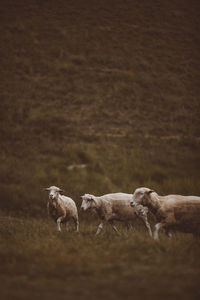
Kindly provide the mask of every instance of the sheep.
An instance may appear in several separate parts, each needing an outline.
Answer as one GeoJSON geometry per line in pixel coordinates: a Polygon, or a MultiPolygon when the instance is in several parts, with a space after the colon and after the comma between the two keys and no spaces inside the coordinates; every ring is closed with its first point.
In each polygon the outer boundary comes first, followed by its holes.
{"type": "Polygon", "coordinates": [[[49,200],[47,204],[47,209],[48,213],[54,220],[57,224],[57,229],[60,233],[61,229],[60,223],[64,223],[66,224],[72,218],[74,222],[76,227],[76,231],[79,232],[79,224],[77,208],[75,202],[70,198],[60,194],[60,192],[64,192],[61,189],[55,186],[51,186],[51,187],[45,189],[50,192],[49,193],[49,200]]]}
{"type": "Polygon", "coordinates": [[[136,189],[132,197],[131,206],[136,207],[139,205],[143,205],[149,208],[150,211],[155,215],[158,222],[155,226],[155,230],[153,236],[156,241],[159,238],[158,233],[161,228],[165,230],[166,234],[172,231],[177,231],[188,232],[200,235],[200,197],[194,196],[169,195],[165,196],[160,196],[155,192],[148,188],[142,187],[136,189]]]}
{"type": "Polygon", "coordinates": [[[143,221],[147,229],[150,236],[152,236],[151,228],[147,218],[148,209],[140,206],[135,209],[130,208],[130,201],[132,197],[132,194],[120,193],[111,193],[113,194],[108,194],[98,197],[90,194],[86,194],[81,196],[82,200],[81,209],[85,210],[91,209],[96,211],[101,221],[96,232],[96,236],[100,233],[106,223],[109,223],[117,234],[119,234],[118,230],[114,224],[114,220],[125,222],[126,225],[129,225],[129,222],[135,218],[138,217],[143,221]]]}

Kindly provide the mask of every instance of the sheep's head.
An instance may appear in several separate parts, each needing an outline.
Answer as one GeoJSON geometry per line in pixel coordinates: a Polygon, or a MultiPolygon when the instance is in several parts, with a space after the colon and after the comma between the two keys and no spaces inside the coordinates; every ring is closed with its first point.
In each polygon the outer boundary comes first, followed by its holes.
{"type": "Polygon", "coordinates": [[[142,187],[141,188],[137,188],[134,193],[130,203],[131,206],[135,206],[140,205],[148,206],[148,200],[149,196],[153,191],[154,193],[154,191],[148,188],[142,187]]]}
{"type": "Polygon", "coordinates": [[[95,208],[96,207],[96,203],[95,196],[94,196],[90,194],[86,194],[82,196],[81,197],[82,200],[81,209],[83,209],[84,211],[91,208],[95,208]]]}
{"type": "Polygon", "coordinates": [[[62,193],[63,191],[63,190],[55,186],[51,186],[51,187],[44,189],[48,191],[49,191],[49,199],[52,200],[56,199],[61,191],[62,193]]]}

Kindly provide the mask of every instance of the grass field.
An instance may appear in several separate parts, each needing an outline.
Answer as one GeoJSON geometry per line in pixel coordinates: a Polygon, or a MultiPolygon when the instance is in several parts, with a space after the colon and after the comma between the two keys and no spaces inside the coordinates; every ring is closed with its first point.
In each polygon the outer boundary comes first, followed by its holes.
{"type": "Polygon", "coordinates": [[[119,191],[131,193],[139,186],[150,187],[162,195],[171,193],[200,195],[200,84],[199,46],[200,26],[200,2],[195,0],[84,0],[54,0],[44,1],[22,0],[1,0],[0,15],[0,55],[1,59],[0,78],[0,211],[0,252],[1,268],[0,288],[2,299],[32,299],[40,296],[46,299],[123,299],[196,299],[200,297],[199,286],[199,265],[200,241],[190,235],[177,234],[176,238],[169,240],[163,236],[159,242],[152,241],[141,226],[137,223],[135,231],[129,233],[121,226],[122,236],[116,237],[109,227],[99,238],[93,236],[98,222],[94,217],[80,214],[81,234],[71,232],[58,234],[52,221],[47,220],[46,211],[47,194],[42,189],[53,184],[65,189],[65,194],[73,198],[80,208],[80,194],[89,193],[97,195],[119,191]]]}
{"type": "Polygon", "coordinates": [[[45,220],[2,218],[0,233],[1,281],[1,299],[34,299],[38,297],[45,299],[124,299],[199,299],[200,293],[199,283],[200,269],[199,251],[200,247],[200,240],[189,235],[177,234],[176,238],[170,240],[163,235],[158,243],[153,241],[147,234],[141,225],[137,223],[134,231],[128,232],[120,225],[121,237],[116,236],[109,227],[99,237],[93,236],[98,223],[94,220],[90,222],[82,220],[80,234],[71,231],[67,232],[56,233],[56,225],[51,221],[45,220]]]}

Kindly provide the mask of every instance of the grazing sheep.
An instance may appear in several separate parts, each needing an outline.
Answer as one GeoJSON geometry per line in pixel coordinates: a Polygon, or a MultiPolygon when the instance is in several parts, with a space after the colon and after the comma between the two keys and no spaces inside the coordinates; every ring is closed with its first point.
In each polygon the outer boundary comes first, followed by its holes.
{"type": "Polygon", "coordinates": [[[76,228],[77,233],[79,230],[79,225],[77,208],[75,202],[70,198],[63,195],[60,195],[61,189],[55,186],[51,186],[51,187],[45,189],[50,192],[49,193],[49,202],[48,200],[47,206],[48,214],[54,219],[57,224],[57,230],[61,232],[61,228],[60,223],[64,223],[66,224],[71,218],[74,221],[76,228]]]}
{"type": "Polygon", "coordinates": [[[200,197],[192,196],[170,195],[164,196],[160,196],[155,192],[148,188],[143,187],[136,189],[132,197],[131,206],[136,207],[139,205],[143,205],[149,208],[149,209],[156,217],[158,222],[155,226],[154,239],[158,239],[158,233],[161,228],[163,228],[167,234],[171,231],[176,231],[188,232],[196,234],[200,234],[200,197]]]}
{"type": "Polygon", "coordinates": [[[104,225],[108,223],[111,225],[115,232],[120,233],[117,229],[114,224],[114,220],[125,222],[128,227],[130,221],[137,217],[139,217],[144,223],[147,229],[150,236],[152,236],[151,228],[148,222],[147,217],[148,209],[140,206],[134,209],[130,206],[130,202],[133,194],[117,193],[112,194],[108,194],[98,197],[88,194],[81,196],[82,202],[81,209],[85,210],[90,209],[96,210],[97,213],[100,219],[102,220],[98,227],[96,234],[97,235],[100,233],[104,225]]]}

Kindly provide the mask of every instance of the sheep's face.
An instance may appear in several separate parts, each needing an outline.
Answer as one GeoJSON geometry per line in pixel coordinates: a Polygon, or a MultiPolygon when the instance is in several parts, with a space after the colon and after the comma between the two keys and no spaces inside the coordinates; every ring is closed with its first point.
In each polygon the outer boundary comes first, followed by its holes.
{"type": "Polygon", "coordinates": [[[59,192],[55,190],[51,190],[49,193],[49,199],[52,200],[56,199],[58,197],[59,193],[59,192]]]}
{"type": "Polygon", "coordinates": [[[148,201],[149,194],[153,192],[151,189],[147,188],[143,188],[145,187],[141,188],[137,188],[134,193],[130,203],[131,206],[143,205],[146,206],[148,201]]]}
{"type": "Polygon", "coordinates": [[[85,211],[88,209],[94,208],[96,206],[94,198],[94,196],[89,194],[85,194],[84,196],[81,196],[82,200],[81,209],[83,209],[85,211]]]}
{"type": "Polygon", "coordinates": [[[55,186],[51,186],[51,187],[45,189],[49,191],[49,199],[52,200],[56,199],[59,195],[60,194],[58,193],[63,191],[59,188],[55,186]]]}

